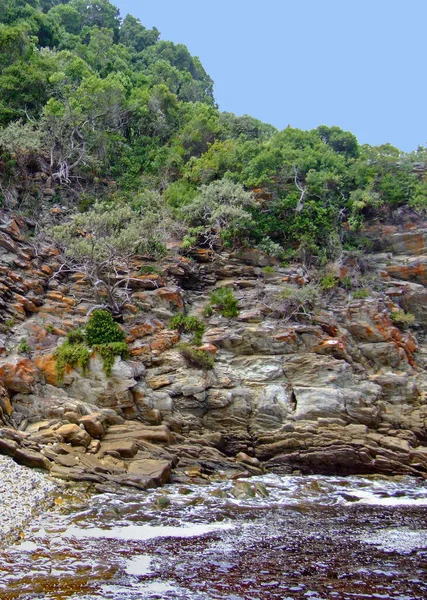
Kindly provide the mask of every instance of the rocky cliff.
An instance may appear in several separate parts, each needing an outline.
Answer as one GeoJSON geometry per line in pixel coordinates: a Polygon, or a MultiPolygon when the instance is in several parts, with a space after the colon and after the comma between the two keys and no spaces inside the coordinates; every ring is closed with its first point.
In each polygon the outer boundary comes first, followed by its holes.
{"type": "Polygon", "coordinates": [[[92,354],[88,372],[68,367],[62,380],[58,381],[54,351],[67,332],[83,324],[94,305],[93,292],[82,274],[55,274],[59,267],[57,251],[48,245],[29,243],[31,232],[24,221],[4,213],[0,227],[0,301],[3,332],[0,347],[1,416],[0,452],[14,456],[16,461],[49,470],[57,478],[92,481],[100,490],[123,484],[142,488],[166,482],[172,473],[173,479],[205,478],[221,470],[230,476],[269,469],[281,473],[370,473],[427,475],[426,343],[427,224],[410,214],[399,215],[398,224],[372,224],[364,233],[373,243],[371,254],[349,252],[333,265],[333,285],[320,287],[316,274],[298,266],[281,267],[257,251],[215,255],[201,248],[189,256],[165,259],[155,274],[139,275],[142,261],[135,260],[132,292],[122,318],[130,350],[130,360],[117,358],[110,377],[105,375],[99,355],[92,354]],[[231,286],[240,305],[237,318],[226,318],[217,313],[205,318],[204,351],[215,358],[212,370],[189,367],[176,344],[187,336],[167,327],[171,317],[179,312],[201,317],[212,289],[231,286]],[[315,283],[321,292],[311,310],[289,310],[289,289],[301,290],[315,283]],[[415,317],[408,330],[398,317],[403,310],[415,317]]]}

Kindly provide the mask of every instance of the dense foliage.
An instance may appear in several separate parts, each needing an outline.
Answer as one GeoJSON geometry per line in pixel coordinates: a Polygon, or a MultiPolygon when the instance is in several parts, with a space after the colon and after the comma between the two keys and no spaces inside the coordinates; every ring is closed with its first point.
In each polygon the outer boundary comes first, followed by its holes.
{"type": "Polygon", "coordinates": [[[91,313],[86,327],[70,331],[67,335],[65,341],[55,350],[56,367],[58,379],[62,380],[65,370],[68,366],[73,367],[80,367],[84,373],[88,370],[92,351],[97,352],[103,360],[103,367],[106,375],[110,376],[116,357],[128,358],[129,352],[125,339],[125,335],[116,322],[109,311],[98,309],[91,313]]]}
{"type": "Polygon", "coordinates": [[[161,40],[158,29],[148,29],[130,14],[121,20],[118,9],[106,0],[3,0],[0,7],[0,189],[3,203],[37,214],[52,204],[61,204],[72,217],[54,233],[64,246],[69,261],[80,259],[114,307],[115,264],[108,252],[124,257],[135,251],[157,259],[166,251],[166,241],[173,235],[182,240],[184,250],[196,245],[237,247],[251,245],[282,260],[292,257],[320,262],[338,257],[344,244],[357,244],[357,232],[367,217],[384,215],[404,205],[419,211],[427,208],[427,152],[423,147],[408,155],[387,144],[378,147],[360,146],[354,135],[337,127],[322,126],[308,132],[289,127],[281,131],[248,116],[240,117],[217,110],[213,95],[213,83],[197,57],[192,57],[184,45],[161,40]]]}

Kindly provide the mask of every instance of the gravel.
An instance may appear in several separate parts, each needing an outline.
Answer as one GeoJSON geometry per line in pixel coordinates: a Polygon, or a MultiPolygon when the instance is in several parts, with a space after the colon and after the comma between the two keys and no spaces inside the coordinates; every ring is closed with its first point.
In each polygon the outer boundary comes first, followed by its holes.
{"type": "Polygon", "coordinates": [[[0,541],[13,539],[22,531],[32,516],[39,513],[50,504],[53,498],[53,493],[59,488],[49,480],[45,474],[17,464],[9,457],[0,455],[0,541]]]}

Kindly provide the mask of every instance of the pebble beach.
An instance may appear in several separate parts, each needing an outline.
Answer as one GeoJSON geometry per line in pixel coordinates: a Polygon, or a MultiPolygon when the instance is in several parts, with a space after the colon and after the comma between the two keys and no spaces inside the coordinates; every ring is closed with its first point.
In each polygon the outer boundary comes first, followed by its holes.
{"type": "Polygon", "coordinates": [[[54,483],[50,481],[46,475],[33,469],[16,464],[10,457],[0,455],[0,543],[14,538],[20,534],[32,516],[37,514],[50,504],[54,492],[57,488],[54,483]]]}

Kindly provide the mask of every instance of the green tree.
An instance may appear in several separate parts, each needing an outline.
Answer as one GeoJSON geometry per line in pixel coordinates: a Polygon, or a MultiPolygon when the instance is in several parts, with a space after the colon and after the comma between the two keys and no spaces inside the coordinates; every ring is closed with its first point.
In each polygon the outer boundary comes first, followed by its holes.
{"type": "Polygon", "coordinates": [[[160,33],[155,27],[150,30],[146,29],[142,24],[140,20],[129,14],[127,14],[123,21],[120,28],[119,41],[127,47],[138,53],[143,51],[144,49],[157,43],[160,33]]]}
{"type": "Polygon", "coordinates": [[[252,193],[245,191],[241,185],[227,180],[220,180],[201,187],[199,193],[191,203],[185,206],[182,213],[184,219],[195,231],[202,243],[207,244],[213,249],[221,243],[225,243],[232,246],[247,238],[248,227],[252,224],[252,216],[249,209],[254,206],[254,197],[252,193]]]}
{"type": "Polygon", "coordinates": [[[123,306],[128,301],[132,282],[132,258],[139,252],[145,256],[158,258],[161,245],[165,250],[165,243],[170,239],[174,224],[161,209],[157,214],[142,208],[135,210],[123,203],[110,204],[97,202],[89,211],[73,215],[68,223],[56,226],[50,231],[62,250],[62,266],[57,275],[64,271],[73,272],[83,272],[88,282],[93,288],[97,302],[102,306],[106,306],[115,314],[120,314],[123,306]]]}

